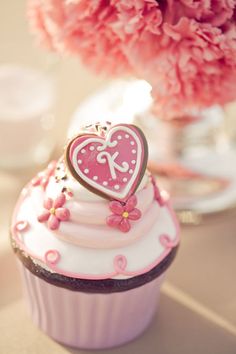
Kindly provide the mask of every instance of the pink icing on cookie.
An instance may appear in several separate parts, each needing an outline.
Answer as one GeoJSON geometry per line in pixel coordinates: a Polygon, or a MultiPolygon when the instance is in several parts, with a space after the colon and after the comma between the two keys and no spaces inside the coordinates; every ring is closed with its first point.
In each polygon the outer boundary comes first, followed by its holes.
{"type": "Polygon", "coordinates": [[[125,201],[134,193],[142,179],[147,163],[147,145],[146,140],[141,131],[133,125],[122,124],[114,126],[110,129],[105,137],[86,133],[78,136],[68,145],[67,152],[67,163],[71,172],[76,179],[87,188],[110,199],[125,201]]]}

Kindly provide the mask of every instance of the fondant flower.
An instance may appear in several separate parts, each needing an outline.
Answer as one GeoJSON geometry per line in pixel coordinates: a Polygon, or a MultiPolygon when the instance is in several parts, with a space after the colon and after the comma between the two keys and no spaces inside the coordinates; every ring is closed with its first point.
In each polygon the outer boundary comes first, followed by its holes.
{"type": "Polygon", "coordinates": [[[57,163],[56,161],[51,161],[45,170],[37,174],[37,176],[33,178],[31,182],[32,186],[37,186],[41,185],[44,190],[45,190],[48,184],[50,178],[54,173],[57,163]]]}
{"type": "Polygon", "coordinates": [[[70,217],[70,213],[68,209],[62,206],[66,203],[66,198],[64,194],[62,193],[54,200],[50,199],[52,198],[47,198],[44,202],[44,206],[45,210],[38,217],[38,221],[41,222],[47,222],[48,227],[52,230],[54,230],[58,229],[61,221],[68,221],[70,217]]]}
{"type": "Polygon", "coordinates": [[[80,56],[85,64],[99,72],[104,72],[112,75],[129,74],[135,75],[148,81],[152,86],[157,111],[165,117],[186,113],[189,109],[205,107],[216,103],[223,104],[236,99],[236,0],[165,0],[99,0],[29,0],[29,19],[32,30],[41,42],[45,44],[53,51],[80,56]]]}
{"type": "Polygon", "coordinates": [[[114,201],[110,202],[109,207],[113,214],[107,217],[106,221],[108,226],[119,228],[122,232],[127,232],[131,229],[130,220],[137,220],[141,218],[141,211],[135,207],[137,204],[137,199],[135,195],[134,195],[129,198],[125,204],[117,201],[114,201]]]}

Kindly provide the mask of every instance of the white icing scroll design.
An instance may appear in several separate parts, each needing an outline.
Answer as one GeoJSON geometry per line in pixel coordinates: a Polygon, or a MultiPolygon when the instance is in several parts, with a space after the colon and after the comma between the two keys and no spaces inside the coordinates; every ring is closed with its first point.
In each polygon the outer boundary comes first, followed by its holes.
{"type": "Polygon", "coordinates": [[[115,162],[115,159],[118,157],[119,153],[120,152],[116,152],[112,155],[109,153],[105,151],[101,152],[97,155],[97,161],[102,164],[105,164],[107,161],[109,167],[112,179],[116,179],[116,171],[114,170],[117,170],[121,172],[127,172],[129,168],[129,164],[127,162],[123,162],[121,166],[115,162]]]}

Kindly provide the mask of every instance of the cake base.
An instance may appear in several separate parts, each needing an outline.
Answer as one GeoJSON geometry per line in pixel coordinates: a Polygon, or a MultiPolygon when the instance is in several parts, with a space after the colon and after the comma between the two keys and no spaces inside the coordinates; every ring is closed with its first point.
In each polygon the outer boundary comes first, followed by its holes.
{"type": "Polygon", "coordinates": [[[159,298],[161,284],[164,278],[164,273],[152,281],[142,286],[126,291],[107,294],[91,293],[70,290],[50,284],[33,274],[19,261],[18,262],[24,286],[24,291],[28,306],[29,311],[34,323],[43,331],[55,340],[66,345],[79,348],[90,349],[102,349],[109,348],[121,345],[134,339],[140,335],[149,325],[156,311],[159,298]]]}

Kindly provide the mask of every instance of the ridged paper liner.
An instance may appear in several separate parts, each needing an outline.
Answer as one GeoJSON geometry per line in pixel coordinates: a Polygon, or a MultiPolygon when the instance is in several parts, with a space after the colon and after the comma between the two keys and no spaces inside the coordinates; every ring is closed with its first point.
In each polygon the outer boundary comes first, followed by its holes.
{"type": "Polygon", "coordinates": [[[164,274],[152,281],[144,285],[134,289],[118,293],[104,294],[92,294],[74,291],[52,285],[34,275],[18,261],[24,285],[24,290],[32,319],[35,324],[51,337],[60,342],[75,347],[97,349],[117,346],[133,339],[144,331],[151,321],[156,310],[159,297],[160,289],[164,274]]]}

